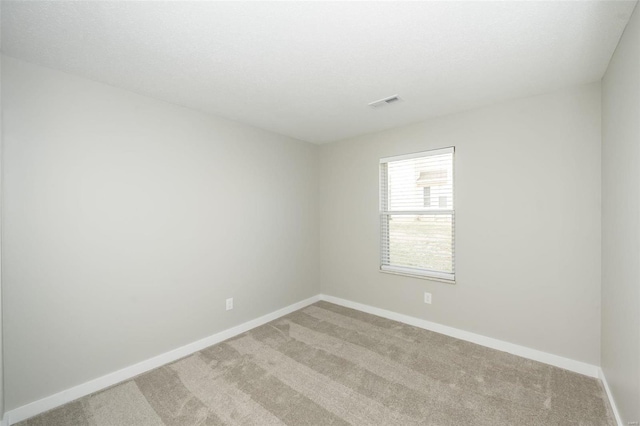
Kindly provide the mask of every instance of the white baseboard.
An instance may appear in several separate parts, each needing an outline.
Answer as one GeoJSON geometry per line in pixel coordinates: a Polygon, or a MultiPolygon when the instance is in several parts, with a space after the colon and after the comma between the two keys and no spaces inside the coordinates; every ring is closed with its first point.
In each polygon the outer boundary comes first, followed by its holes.
{"type": "Polygon", "coordinates": [[[233,337],[314,303],[320,300],[320,295],[314,296],[258,318],[231,328],[165,353],[90,381],[39,400],[6,412],[1,426],[9,426],[77,399],[109,387],[171,362],[233,337]]]}
{"type": "Polygon", "coordinates": [[[101,390],[194,353],[205,348],[233,337],[321,300],[425,329],[540,362],[555,366],[602,380],[619,425],[622,425],[619,414],[612,399],[610,391],[602,370],[597,366],[488,337],[432,322],[336,297],[320,294],[234,327],[133,365],[58,393],[7,412],[0,426],[9,426],[82,397],[101,390]]]}
{"type": "Polygon", "coordinates": [[[335,297],[322,294],[319,299],[332,303],[418,327],[494,349],[565,369],[571,371],[592,377],[598,378],[599,367],[597,366],[537,350],[462,330],[406,315],[335,297]]]}
{"type": "Polygon", "coordinates": [[[618,426],[623,426],[622,418],[618,410],[612,395],[610,388],[606,379],[606,377],[602,368],[598,368],[599,378],[603,384],[607,395],[618,426]]]}

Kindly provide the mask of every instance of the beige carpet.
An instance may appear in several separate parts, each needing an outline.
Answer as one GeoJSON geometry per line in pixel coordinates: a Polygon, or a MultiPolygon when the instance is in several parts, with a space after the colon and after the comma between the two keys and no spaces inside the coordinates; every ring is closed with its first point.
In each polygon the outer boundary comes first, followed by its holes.
{"type": "Polygon", "coordinates": [[[102,426],[159,425],[363,425],[616,425],[601,384],[598,380],[445,336],[328,303],[320,302],[227,341],[108,389],[26,421],[20,425],[89,425],[102,426]]]}

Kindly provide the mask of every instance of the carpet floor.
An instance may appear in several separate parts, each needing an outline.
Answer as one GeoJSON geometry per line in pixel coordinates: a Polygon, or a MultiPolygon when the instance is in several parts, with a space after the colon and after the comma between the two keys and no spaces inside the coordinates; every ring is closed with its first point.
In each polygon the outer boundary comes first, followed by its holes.
{"type": "Polygon", "coordinates": [[[615,422],[602,385],[598,380],[481,346],[325,302],[319,302],[231,339],[107,389],[20,423],[24,426],[81,426],[284,425],[484,425],[488,426],[537,425],[614,426],[615,422]]]}

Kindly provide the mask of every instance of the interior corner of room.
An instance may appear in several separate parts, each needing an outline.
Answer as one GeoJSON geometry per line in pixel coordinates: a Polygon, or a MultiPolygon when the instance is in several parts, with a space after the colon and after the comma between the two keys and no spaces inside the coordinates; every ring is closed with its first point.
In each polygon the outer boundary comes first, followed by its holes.
{"type": "MultiPolygon", "coordinates": [[[[527,367],[552,366],[594,379],[610,405],[614,424],[627,426],[640,423],[640,9],[636,1],[558,2],[343,2],[219,2],[1,2],[2,33],[0,62],[1,140],[0,424],[10,426],[205,350],[212,365],[223,361],[207,347],[240,337],[227,345],[267,370],[277,359],[284,367],[272,375],[286,384],[289,361],[280,353],[254,350],[253,341],[284,342],[286,332],[299,333],[299,349],[327,362],[304,371],[337,392],[336,380],[316,373],[341,356],[376,380],[389,374],[358,364],[363,358],[378,368],[391,362],[353,336],[370,332],[396,350],[419,329],[437,333],[450,348],[479,357],[489,349],[517,355],[527,367]],[[412,266],[411,253],[392,251],[390,219],[398,226],[409,216],[415,228],[447,216],[445,240],[427,267],[412,266]],[[398,188],[389,186],[386,165],[417,157],[433,162],[436,155],[449,155],[432,169],[398,169],[398,188]],[[401,197],[394,212],[391,189],[404,196],[403,179],[410,183],[419,207],[401,197]],[[450,17],[458,34],[429,19],[427,12],[450,17]]],[[[264,402],[245,409],[280,423],[296,423],[264,402]]],[[[401,384],[413,392],[408,363],[392,367],[401,384]]],[[[192,377],[203,364],[183,363],[182,377],[192,377]]],[[[356,424],[358,419],[342,414],[341,422],[356,424]]],[[[294,399],[307,401],[301,384],[294,399]]],[[[337,420],[342,413],[323,405],[337,420]]],[[[412,419],[409,408],[396,418],[412,419]]]]}

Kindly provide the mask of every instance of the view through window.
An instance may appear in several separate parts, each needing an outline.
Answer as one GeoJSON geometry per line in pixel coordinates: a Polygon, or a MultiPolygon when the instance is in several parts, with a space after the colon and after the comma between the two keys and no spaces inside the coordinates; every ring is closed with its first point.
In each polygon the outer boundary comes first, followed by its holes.
{"type": "Polygon", "coordinates": [[[380,209],[381,231],[381,269],[390,272],[427,276],[449,280],[454,280],[454,171],[454,147],[382,159],[380,161],[380,209]]]}

